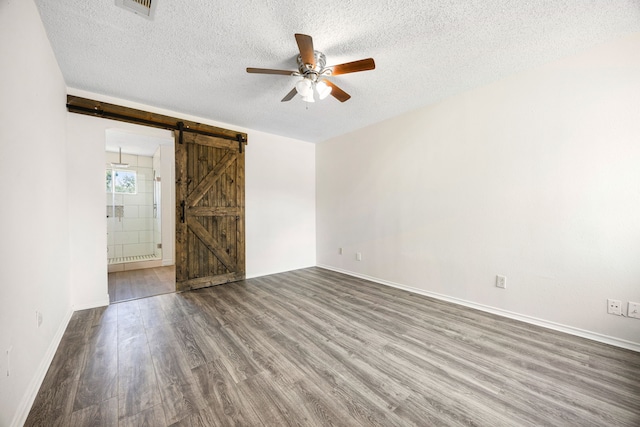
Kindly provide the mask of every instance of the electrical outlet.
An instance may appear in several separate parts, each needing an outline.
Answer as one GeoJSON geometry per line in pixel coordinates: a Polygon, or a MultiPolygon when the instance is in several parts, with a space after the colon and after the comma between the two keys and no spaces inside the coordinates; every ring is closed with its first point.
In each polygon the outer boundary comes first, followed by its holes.
{"type": "Polygon", "coordinates": [[[618,315],[622,315],[621,306],[621,301],[619,300],[608,299],[607,302],[607,313],[609,314],[618,315]]]}
{"type": "Polygon", "coordinates": [[[505,276],[497,275],[496,278],[496,287],[504,289],[506,289],[506,278],[505,276]]]}
{"type": "Polygon", "coordinates": [[[362,254],[361,252],[357,252],[356,255],[356,260],[358,261],[362,261],[362,254]]]}
{"type": "Polygon", "coordinates": [[[338,249],[338,254],[341,255],[343,254],[343,248],[341,247],[339,248],[338,249]]]}
{"type": "Polygon", "coordinates": [[[629,302],[628,305],[628,317],[635,318],[640,318],[640,303],[633,302],[629,302]]]}
{"type": "Polygon", "coordinates": [[[11,345],[6,351],[6,373],[2,371],[2,375],[6,375],[6,377],[9,377],[10,375],[10,358],[11,352],[13,347],[11,345]]]}

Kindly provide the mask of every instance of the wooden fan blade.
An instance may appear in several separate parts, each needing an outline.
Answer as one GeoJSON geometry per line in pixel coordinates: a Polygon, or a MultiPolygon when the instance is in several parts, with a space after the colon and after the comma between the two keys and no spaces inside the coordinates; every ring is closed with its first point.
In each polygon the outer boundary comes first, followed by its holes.
{"type": "Polygon", "coordinates": [[[249,73],[267,74],[288,75],[290,76],[293,75],[294,71],[284,70],[267,69],[259,68],[248,68],[245,70],[249,73]]]}
{"type": "Polygon", "coordinates": [[[357,72],[375,69],[375,63],[372,57],[365,59],[337,65],[327,68],[332,68],[332,75],[338,75],[357,72]]]}
{"type": "Polygon", "coordinates": [[[295,87],[280,101],[282,102],[286,102],[291,100],[297,93],[297,91],[295,87]]]}
{"type": "Polygon", "coordinates": [[[304,64],[311,64],[312,68],[315,67],[315,58],[312,37],[308,35],[300,34],[295,34],[296,41],[298,45],[301,57],[304,64]]]}
{"type": "Polygon", "coordinates": [[[351,98],[351,96],[340,88],[330,81],[325,79],[326,80],[323,80],[326,84],[332,88],[331,95],[341,102],[344,102],[351,98]]]}

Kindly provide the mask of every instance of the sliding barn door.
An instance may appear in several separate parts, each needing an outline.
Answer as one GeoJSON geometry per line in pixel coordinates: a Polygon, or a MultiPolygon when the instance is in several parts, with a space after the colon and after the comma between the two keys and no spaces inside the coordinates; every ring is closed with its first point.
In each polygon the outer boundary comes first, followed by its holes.
{"type": "Polygon", "coordinates": [[[238,142],[219,138],[184,132],[181,139],[176,131],[176,205],[177,209],[176,230],[176,287],[178,291],[198,288],[245,279],[244,191],[245,187],[244,172],[244,153],[238,142]]]}

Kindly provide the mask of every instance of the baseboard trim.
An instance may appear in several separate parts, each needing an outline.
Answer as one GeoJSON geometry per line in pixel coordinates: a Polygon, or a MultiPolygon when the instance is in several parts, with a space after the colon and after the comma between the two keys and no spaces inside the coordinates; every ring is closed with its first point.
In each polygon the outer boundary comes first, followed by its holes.
{"type": "Polygon", "coordinates": [[[10,426],[15,427],[19,427],[24,425],[40,388],[48,370],[52,362],[59,345],[66,330],[73,313],[71,308],[66,314],[61,323],[48,348],[23,397],[10,426]]]}
{"type": "Polygon", "coordinates": [[[301,269],[314,267],[317,265],[313,264],[309,264],[311,265],[303,266],[298,266],[281,270],[266,272],[261,272],[257,273],[255,272],[251,272],[246,275],[246,279],[250,279],[259,277],[263,277],[276,274],[284,273],[301,269]]]}
{"type": "Polygon", "coordinates": [[[638,343],[601,334],[533,317],[461,299],[416,288],[350,271],[326,265],[319,264],[318,267],[366,280],[387,286],[403,290],[417,294],[452,303],[490,313],[557,331],[630,350],[640,352],[640,343],[638,343]]]}
{"type": "Polygon", "coordinates": [[[105,297],[105,298],[101,300],[88,303],[78,304],[72,306],[72,310],[74,311],[78,311],[95,308],[102,307],[110,305],[109,295],[107,293],[105,297]]]}

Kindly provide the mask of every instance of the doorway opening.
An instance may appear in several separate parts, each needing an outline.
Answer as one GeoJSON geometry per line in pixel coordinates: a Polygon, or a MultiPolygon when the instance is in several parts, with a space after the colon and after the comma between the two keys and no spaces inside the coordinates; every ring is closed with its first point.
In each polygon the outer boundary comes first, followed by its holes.
{"type": "Polygon", "coordinates": [[[105,136],[106,146],[105,181],[107,228],[107,251],[109,298],[112,303],[175,291],[175,260],[174,249],[175,233],[174,202],[175,198],[174,139],[172,132],[153,129],[153,135],[117,129],[108,129],[105,136]]]}

